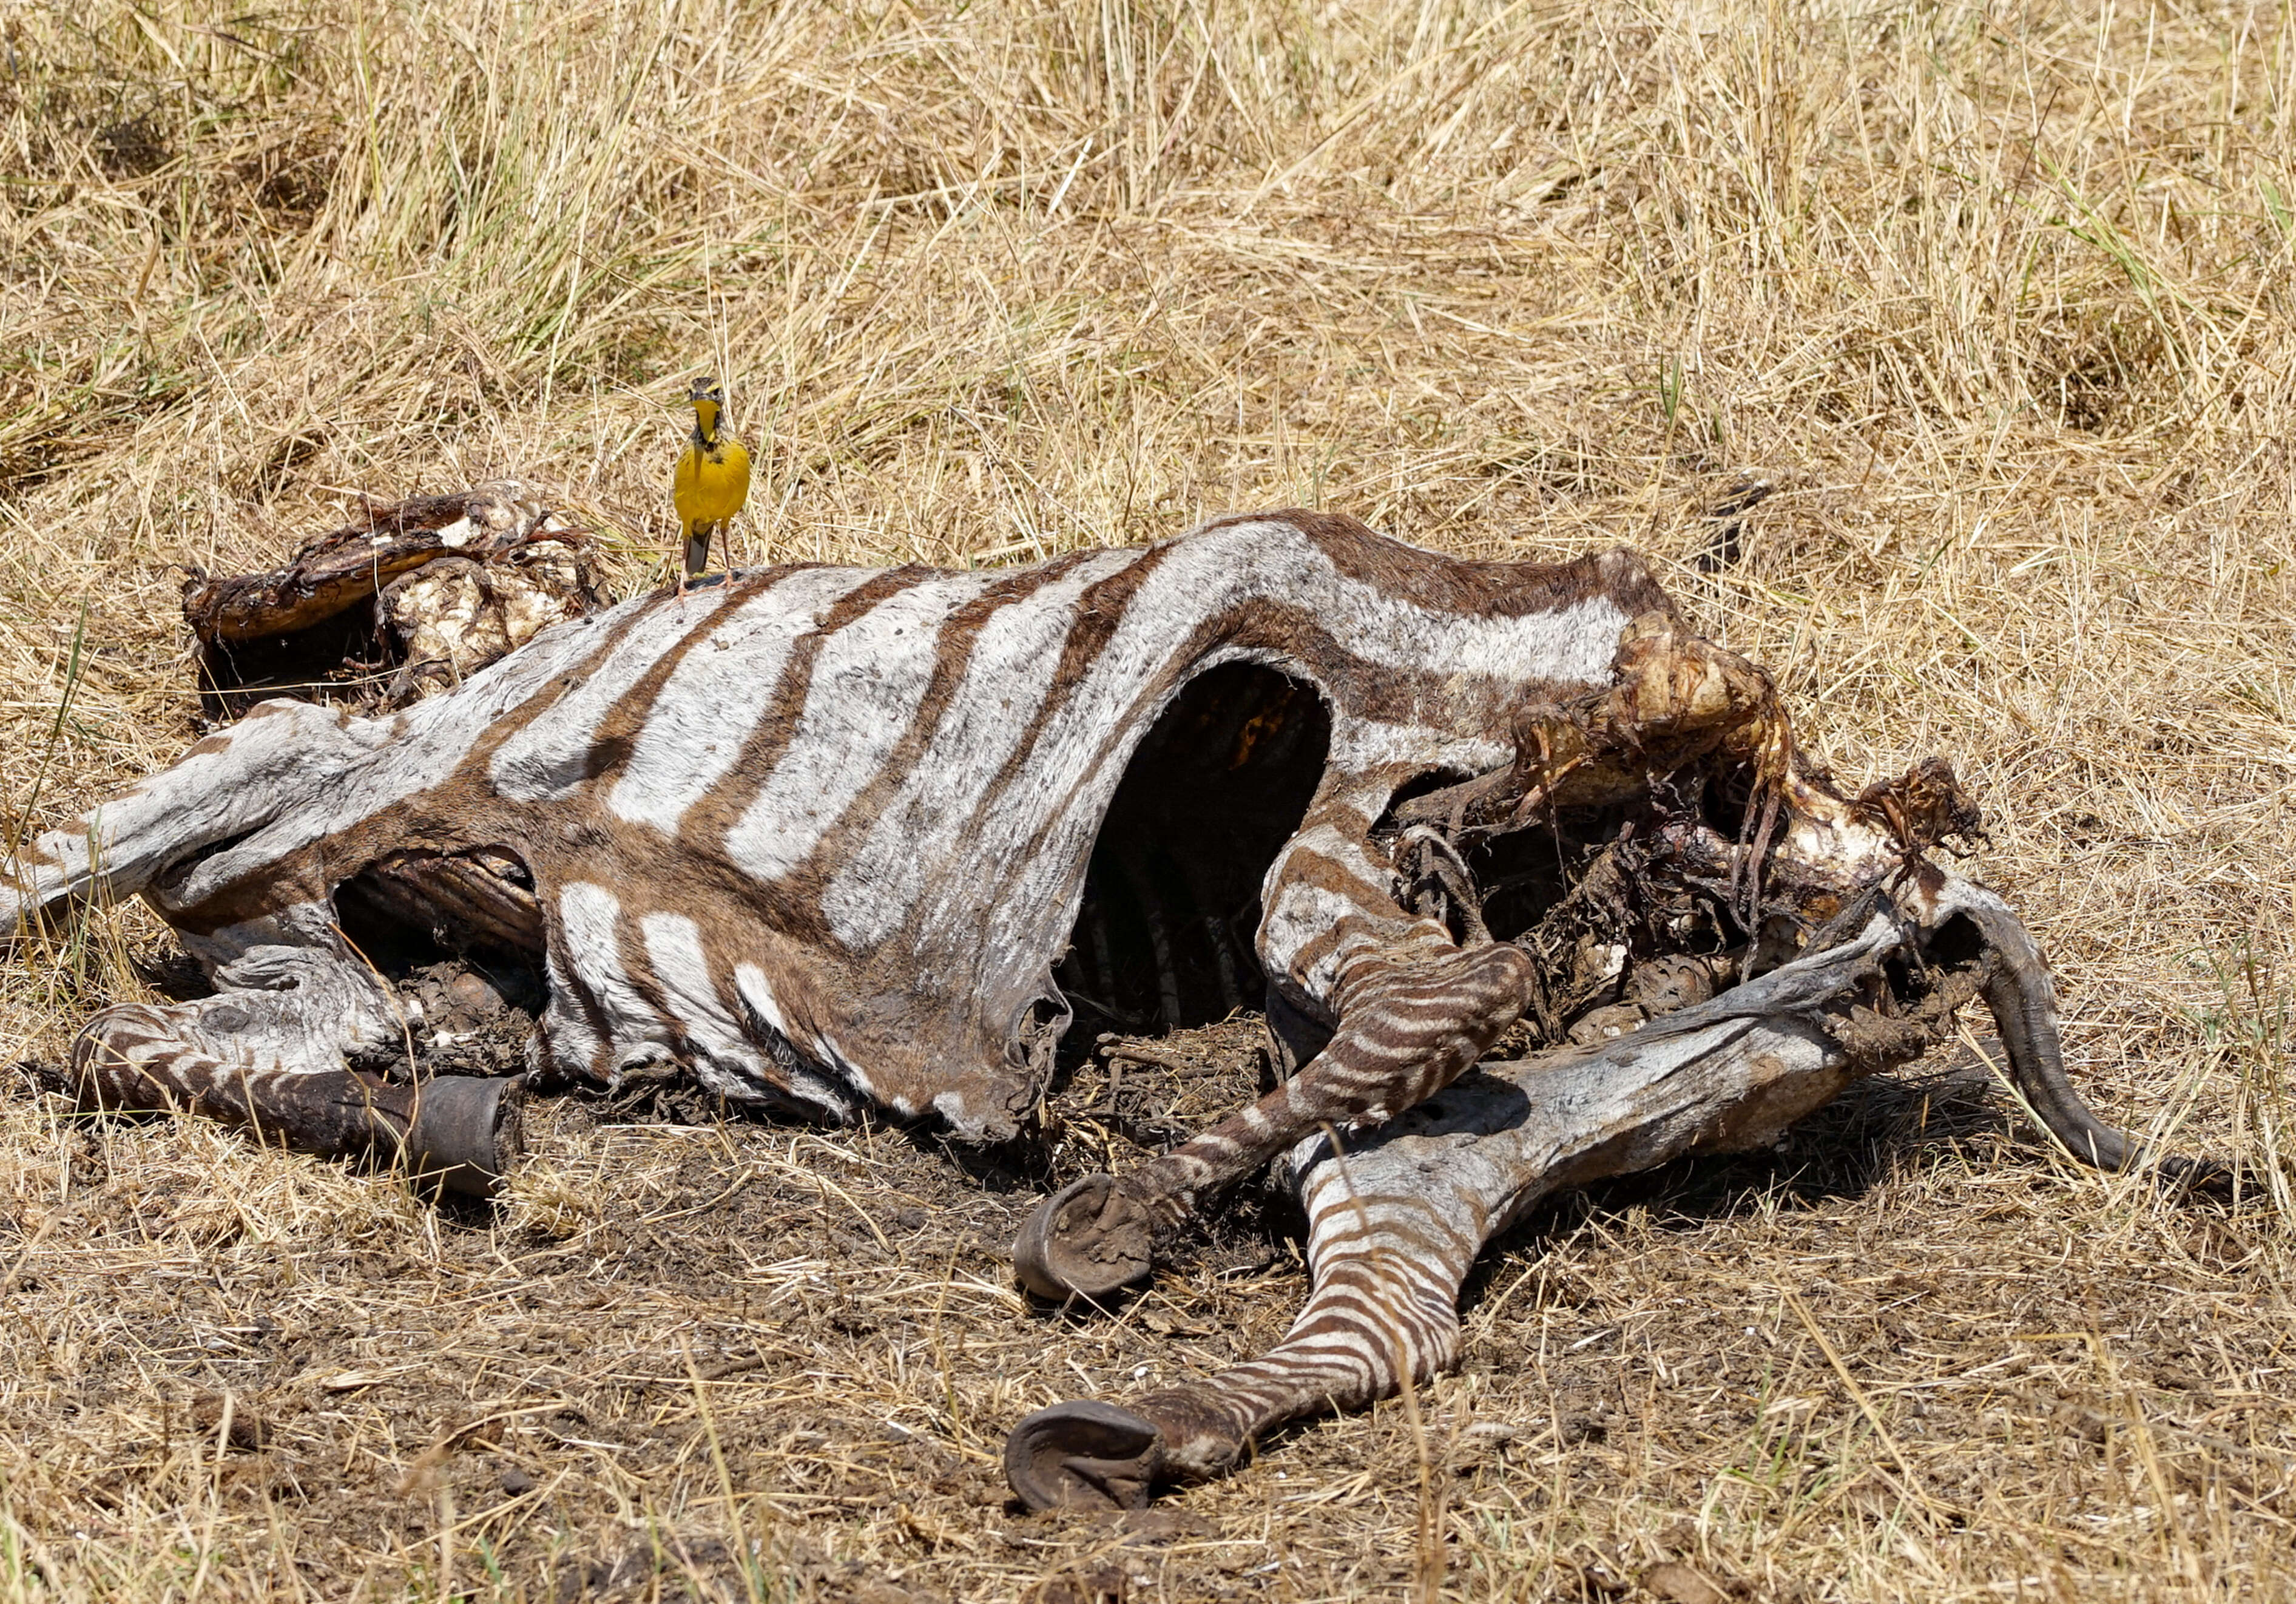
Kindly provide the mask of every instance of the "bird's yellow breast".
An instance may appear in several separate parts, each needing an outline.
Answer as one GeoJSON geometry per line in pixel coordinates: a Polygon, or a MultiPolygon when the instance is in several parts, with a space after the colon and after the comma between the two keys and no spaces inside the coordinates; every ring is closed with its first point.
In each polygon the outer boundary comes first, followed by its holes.
{"type": "Polygon", "coordinates": [[[734,516],[744,506],[750,479],[750,459],[744,447],[736,440],[722,439],[711,444],[693,441],[678,461],[674,479],[673,501],[679,518],[688,524],[718,522],[734,516]]]}

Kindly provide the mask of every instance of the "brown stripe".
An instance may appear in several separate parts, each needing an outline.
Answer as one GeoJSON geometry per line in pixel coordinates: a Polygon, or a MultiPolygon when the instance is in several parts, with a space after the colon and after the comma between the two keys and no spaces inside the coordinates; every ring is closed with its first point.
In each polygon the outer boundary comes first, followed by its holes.
{"type": "Polygon", "coordinates": [[[1630,618],[1652,611],[1676,619],[1675,605],[1655,580],[1639,555],[1623,547],[1557,563],[1486,561],[1443,556],[1431,563],[1429,552],[1379,533],[1349,515],[1297,508],[1224,516],[1201,527],[1207,531],[1273,521],[1298,529],[1345,576],[1430,610],[1473,616],[1520,617],[1554,612],[1597,596],[1608,596],[1630,618]]]}
{"type": "Polygon", "coordinates": [[[590,1050],[590,1062],[578,1066],[584,1077],[611,1074],[611,1064],[602,1072],[597,1061],[601,1054],[611,1057],[615,1044],[600,1000],[574,966],[564,958],[569,949],[557,912],[557,896],[545,900],[546,952],[558,957],[555,976],[545,967],[545,978],[552,986],[552,1005],[557,1003],[560,978],[564,981],[564,993],[570,997],[595,1045],[590,1050]]]}
{"type": "Polygon", "coordinates": [[[936,641],[933,670],[914,716],[891,751],[836,823],[823,833],[808,860],[782,882],[809,901],[816,901],[826,876],[816,866],[843,862],[851,841],[866,832],[887,805],[914,777],[914,765],[938,731],[964,679],[983,628],[997,613],[1022,602],[1100,552],[1089,550],[1070,553],[1039,566],[1013,572],[982,594],[957,607],[943,622],[936,641]]]}
{"type": "Polygon", "coordinates": [[[586,778],[594,779],[625,764],[665,685],[687,655],[717,632],[735,611],[792,574],[828,565],[808,562],[750,572],[730,580],[718,589],[718,605],[654,662],[602,716],[583,767],[586,778]]]}
{"type": "Polygon", "coordinates": [[[1060,714],[1103,655],[1111,636],[1120,627],[1141,588],[1166,558],[1169,546],[1150,547],[1124,568],[1086,588],[1076,605],[1076,621],[1063,642],[1061,655],[1053,666],[1048,691],[1023,735],[985,789],[975,817],[984,817],[993,811],[1005,789],[1024,771],[1046,726],[1060,714]]]}
{"type": "MultiPolygon", "coordinates": [[[[719,858],[725,853],[726,837],[746,811],[788,748],[813,685],[815,662],[827,640],[890,597],[946,576],[945,572],[911,563],[876,574],[832,605],[816,626],[793,643],[780,678],[739,754],[724,778],[690,809],[680,821],[679,836],[687,847],[719,858]]],[[[806,929],[809,939],[822,939],[826,930],[810,898],[802,910],[788,906],[789,929],[806,929]]]]}
{"type": "Polygon", "coordinates": [[[565,670],[488,725],[447,781],[437,788],[442,791],[468,777],[486,775],[495,753],[508,741],[588,681],[637,624],[675,600],[672,591],[658,592],[623,621],[623,628],[603,635],[595,649],[576,664],[565,670]]]}

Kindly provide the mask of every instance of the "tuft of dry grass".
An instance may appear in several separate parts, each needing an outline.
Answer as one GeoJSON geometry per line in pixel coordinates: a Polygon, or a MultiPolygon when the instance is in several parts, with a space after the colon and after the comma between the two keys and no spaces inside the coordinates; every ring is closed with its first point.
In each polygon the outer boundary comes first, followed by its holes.
{"type": "MultiPolygon", "coordinates": [[[[2296,37],[2279,6],[1431,0],[702,4],[89,3],[0,10],[0,772],[9,835],[92,802],[193,735],[180,569],[266,566],[347,502],[520,475],[605,529],[624,591],[668,577],[667,479],[687,377],[722,374],[758,467],[738,556],[992,563],[1160,536],[1226,507],[1320,505],[1444,550],[1525,556],[1637,544],[1718,637],[1775,667],[1813,746],[1860,778],[1943,751],[1988,800],[1993,842],[1975,867],[2028,913],[2057,966],[2077,1076],[2120,1119],[2194,1147],[2285,1155],[2296,920],[2291,460],[2296,429],[2296,37]],[[1779,487],[1735,531],[1711,516],[1753,475],[1779,487]]],[[[1204,1599],[1740,1597],[1782,1600],[2276,1599],[2295,1591],[2296,1415],[2286,1378],[2295,1250],[2283,1209],[2210,1210],[2063,1166],[2008,1115],[1977,1035],[1829,1113],[1773,1156],[1679,1169],[1553,1207],[1488,1261],[1470,1295],[1465,1368],[1402,1406],[1292,1432],[1240,1475],[1127,1524],[1015,1515],[993,1464],[1003,1430],[1036,1403],[1198,1372],[1270,1342],[1305,1288],[1282,1238],[1240,1221],[1118,1320],[1048,1320],[1012,1292],[1003,1247],[1024,1202],[903,1133],[646,1125],[570,1105],[538,1115],[539,1153],[498,1213],[438,1214],[387,1185],[194,1127],[83,1126],[25,1082],[0,1090],[0,1601],[229,1598],[1204,1599]]],[[[148,989],[160,931],[131,908],[0,974],[5,1057],[54,1053],[93,1008],[148,989]]]]}

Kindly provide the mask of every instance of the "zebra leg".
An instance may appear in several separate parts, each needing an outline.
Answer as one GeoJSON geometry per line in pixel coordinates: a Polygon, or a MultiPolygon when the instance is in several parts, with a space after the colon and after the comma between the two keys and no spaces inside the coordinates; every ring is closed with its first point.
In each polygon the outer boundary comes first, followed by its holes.
{"type": "Polygon", "coordinates": [[[192,1113],[244,1128],[292,1149],[330,1156],[398,1162],[451,1189],[484,1195],[492,1189],[521,1144],[517,1082],[441,1076],[418,1085],[391,1085],[347,1067],[345,1055],[387,1047],[403,1037],[400,1014],[384,983],[340,946],[250,944],[215,970],[222,990],[207,999],[171,1006],[126,1004],[104,1010],[89,1022],[72,1044],[72,1073],[82,1106],[101,1110],[192,1113]]]}
{"type": "Polygon", "coordinates": [[[322,794],[334,774],[389,734],[389,725],[360,720],[307,703],[281,700],[260,703],[238,723],[197,742],[171,767],[88,811],[75,825],[42,834],[11,864],[0,865],[0,941],[75,902],[108,902],[137,894],[192,853],[264,827],[288,808],[322,794]]]}
{"type": "Polygon", "coordinates": [[[1319,1135],[1295,1148],[1292,1160],[1309,1217],[1313,1293],[1285,1339],[1267,1354],[1199,1382],[1151,1392],[1122,1406],[1087,1400],[1062,1403],[1028,1416],[1008,1437],[1004,1461],[1013,1487],[1029,1506],[1140,1507],[1157,1483],[1207,1477],[1231,1468],[1266,1430],[1303,1415],[1363,1407],[1446,1370],[1456,1358],[1458,1290],[1482,1246],[1549,1192],[1698,1153],[1756,1147],[1886,1060],[1857,1060],[1814,1017],[1866,983],[1902,938],[1890,920],[1876,917],[1859,937],[1608,1042],[1483,1066],[1346,1151],[1319,1135]]]}
{"type": "Polygon", "coordinates": [[[1259,1433],[1303,1413],[1359,1409],[1398,1391],[1405,1376],[1421,1382],[1452,1366],[1458,1345],[1457,1293],[1486,1234],[1486,1208],[1469,1188],[1447,1185],[1448,1178],[1420,1177],[1407,1191],[1384,1186],[1330,1152],[1321,1137],[1301,1186],[1311,1219],[1312,1295],[1283,1341],[1265,1355],[1200,1383],[1152,1392],[1122,1407],[1087,1400],[1060,1404],[1028,1416],[1008,1438],[1004,1458],[1011,1485],[1031,1508],[1068,1505],[1143,1508],[1156,1482],[1210,1477],[1231,1468],[1259,1433]]]}
{"type": "Polygon", "coordinates": [[[1463,947],[1439,922],[1404,913],[1389,891],[1392,871],[1363,833],[1371,819],[1359,802],[1335,804],[1301,831],[1272,871],[1260,944],[1291,959],[1268,965],[1307,999],[1329,999],[1337,1028],[1308,1064],[1282,1085],[1210,1130],[1126,1177],[1088,1176],[1047,1199],[1032,1215],[1015,1246],[1015,1267],[1024,1284],[1042,1296],[1102,1296],[1144,1276],[1152,1266],[1152,1238],[1297,1142],[1325,1128],[1380,1124],[1443,1088],[1469,1068],[1528,1004],[1537,977],[1532,960],[1516,947],[1481,937],[1463,947]]]}

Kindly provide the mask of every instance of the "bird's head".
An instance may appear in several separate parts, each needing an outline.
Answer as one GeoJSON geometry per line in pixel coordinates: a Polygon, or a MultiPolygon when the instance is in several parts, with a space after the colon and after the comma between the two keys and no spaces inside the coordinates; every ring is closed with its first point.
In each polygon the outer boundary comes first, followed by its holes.
{"type": "Polygon", "coordinates": [[[705,437],[714,436],[724,399],[722,389],[713,378],[696,377],[691,383],[688,399],[696,414],[698,431],[705,437]]]}

